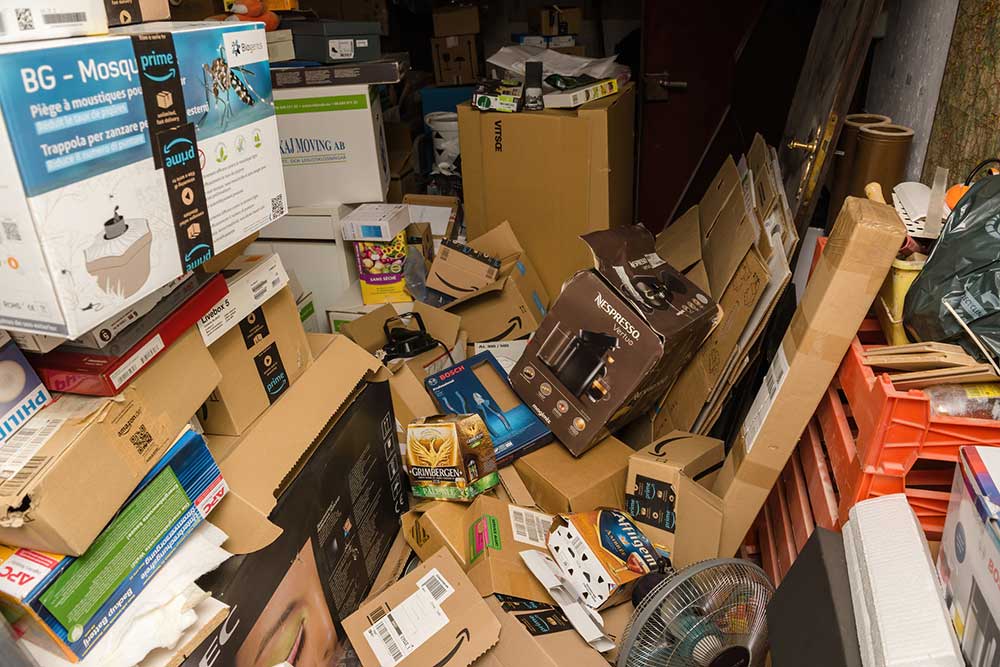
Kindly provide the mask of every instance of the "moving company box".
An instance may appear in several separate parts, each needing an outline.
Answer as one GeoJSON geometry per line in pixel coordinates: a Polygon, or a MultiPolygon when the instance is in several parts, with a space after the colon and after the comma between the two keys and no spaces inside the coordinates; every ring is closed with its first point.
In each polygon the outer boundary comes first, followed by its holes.
{"type": "Polygon", "coordinates": [[[77,556],[85,551],[149,470],[156,464],[181,430],[222,378],[196,328],[191,329],[143,371],[117,398],[94,398],[63,394],[46,409],[38,413],[0,449],[0,468],[4,482],[0,489],[0,543],[77,556]]]}
{"type": "Polygon", "coordinates": [[[509,376],[514,389],[573,454],[580,455],[606,435],[652,407],[674,381],[721,318],[721,310],[710,297],[667,264],[655,253],[652,236],[641,224],[590,233],[583,238],[592,250],[595,269],[577,273],[565,286],[509,376]]]}
{"type": "Polygon", "coordinates": [[[10,555],[4,565],[39,578],[36,585],[17,586],[9,577],[0,586],[0,606],[26,639],[74,662],[87,656],[170,557],[226,495],[226,484],[202,437],[189,429],[185,429],[160,462],[137,486],[120,512],[81,557],[74,558],[20,550],[10,555]]]}
{"type": "Polygon", "coordinates": [[[26,424],[33,414],[42,409],[51,399],[49,392],[18,347],[6,332],[0,330],[0,447],[4,447],[10,437],[26,424]]]}
{"type": "Polygon", "coordinates": [[[559,513],[588,511],[596,507],[625,508],[625,485],[630,455],[634,452],[631,448],[613,436],[609,436],[578,458],[573,457],[567,449],[559,443],[552,443],[515,461],[514,467],[533,498],[541,509],[554,514],[559,513]]]}
{"type": "Polygon", "coordinates": [[[388,665],[399,667],[421,667],[446,664],[450,667],[468,667],[498,641],[500,624],[454,558],[444,549],[430,557],[411,573],[380,595],[368,600],[345,623],[346,632],[363,667],[378,667],[388,665]]]}
{"type": "Polygon", "coordinates": [[[209,436],[209,445],[230,487],[230,493],[209,519],[230,536],[224,547],[237,555],[198,582],[231,609],[228,619],[192,652],[183,665],[273,665],[290,659],[301,665],[326,665],[340,643],[340,623],[364,600],[391,548],[407,504],[388,388],[377,376],[379,363],[344,336],[310,335],[315,362],[289,390],[240,437],[209,436]]]}
{"type": "Polygon", "coordinates": [[[866,200],[850,197],[846,201],[838,217],[825,248],[817,263],[793,318],[713,488],[725,503],[720,555],[728,556],[734,554],[767,497],[839,366],[887,273],[905,234],[905,229],[893,208],[866,200]]]}
{"type": "Polygon", "coordinates": [[[264,32],[260,24],[233,22],[125,26],[109,36],[0,47],[0,105],[6,130],[0,137],[0,196],[6,203],[5,233],[0,249],[8,264],[0,313],[1,328],[76,337],[285,214],[286,207],[264,32]],[[213,87],[204,83],[209,71],[226,80],[213,87]]]}
{"type": "Polygon", "coordinates": [[[275,88],[275,108],[281,140],[281,158],[285,175],[289,207],[313,207],[384,201],[390,182],[387,145],[380,101],[375,86],[363,85],[336,85],[275,88]]]}
{"type": "Polygon", "coordinates": [[[673,566],[680,568],[702,560],[718,557],[718,545],[722,522],[722,500],[709,490],[723,462],[724,446],[722,441],[679,431],[675,431],[630,456],[625,491],[625,508],[652,542],[669,553],[673,566]]]}
{"type": "Polygon", "coordinates": [[[426,559],[445,546],[461,565],[482,596],[500,594],[551,603],[549,595],[525,566],[519,554],[526,549],[546,550],[546,538],[553,517],[531,510],[511,505],[490,496],[481,496],[469,505],[440,501],[424,501],[403,516],[404,535],[410,546],[421,559],[426,559]]]}
{"type": "Polygon", "coordinates": [[[507,220],[541,276],[542,283],[550,295],[558,295],[563,282],[576,271],[591,266],[591,257],[586,245],[576,239],[581,234],[633,222],[633,173],[635,85],[627,84],[620,93],[570,110],[549,110],[526,114],[481,113],[466,102],[458,106],[465,211],[469,239],[474,239],[507,220]]]}
{"type": "Polygon", "coordinates": [[[222,373],[222,380],[199,411],[198,417],[207,433],[238,435],[293,385],[313,361],[309,343],[300,319],[298,308],[289,288],[285,287],[252,311],[219,339],[210,345],[209,350],[222,373]]]}

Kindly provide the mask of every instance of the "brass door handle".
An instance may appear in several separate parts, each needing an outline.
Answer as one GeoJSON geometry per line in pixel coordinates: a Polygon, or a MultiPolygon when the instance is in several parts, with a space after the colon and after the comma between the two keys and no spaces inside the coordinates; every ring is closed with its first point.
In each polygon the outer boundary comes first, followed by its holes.
{"type": "Polygon", "coordinates": [[[792,150],[804,150],[810,153],[815,152],[818,146],[818,142],[816,140],[806,143],[794,139],[787,142],[787,147],[792,150]]]}

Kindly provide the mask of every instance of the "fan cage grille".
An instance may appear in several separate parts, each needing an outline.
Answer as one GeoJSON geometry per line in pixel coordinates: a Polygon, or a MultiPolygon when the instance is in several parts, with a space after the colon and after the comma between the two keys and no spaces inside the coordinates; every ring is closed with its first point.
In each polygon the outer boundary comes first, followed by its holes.
{"type": "Polygon", "coordinates": [[[750,652],[750,667],[762,665],[767,644],[766,607],[774,593],[774,587],[764,572],[751,562],[732,559],[702,562],[673,574],[653,589],[641,603],[623,637],[634,639],[622,648],[625,667],[713,667],[712,660],[728,647],[741,646],[750,652]]]}

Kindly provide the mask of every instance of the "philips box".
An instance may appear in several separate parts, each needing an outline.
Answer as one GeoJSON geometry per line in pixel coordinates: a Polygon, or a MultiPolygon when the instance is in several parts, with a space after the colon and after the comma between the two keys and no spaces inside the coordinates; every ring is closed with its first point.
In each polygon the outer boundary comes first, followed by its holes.
{"type": "Polygon", "coordinates": [[[937,563],[939,578],[944,589],[945,599],[966,660],[973,665],[995,664],[995,648],[1000,639],[1000,590],[996,584],[1000,565],[1000,493],[996,484],[1000,479],[1000,447],[962,447],[956,470],[937,563]]]}
{"type": "Polygon", "coordinates": [[[384,201],[390,182],[387,147],[380,100],[374,88],[367,85],[338,85],[275,88],[275,102],[281,145],[281,157],[288,189],[288,204],[294,207],[314,207],[384,201]]]}
{"type": "Polygon", "coordinates": [[[29,420],[32,415],[46,405],[51,399],[50,394],[17,346],[5,332],[0,329],[0,447],[29,420]]]}
{"type": "MultiPolygon", "coordinates": [[[[87,551],[79,558],[63,557],[20,549],[7,556],[14,560],[4,564],[20,566],[29,574],[0,582],[0,603],[18,631],[28,640],[74,662],[85,657],[174,552],[225,496],[228,487],[202,436],[187,428],[156,467],[147,474],[118,514],[87,551]],[[38,577],[36,585],[22,584],[32,577],[38,577]]],[[[0,548],[1,557],[7,548],[0,548]]]]}
{"type": "Polygon", "coordinates": [[[286,213],[265,36],[258,23],[217,23],[156,23],[117,28],[111,36],[0,46],[0,197],[4,202],[0,255],[4,259],[4,298],[0,305],[0,328],[76,338],[286,213]]]}

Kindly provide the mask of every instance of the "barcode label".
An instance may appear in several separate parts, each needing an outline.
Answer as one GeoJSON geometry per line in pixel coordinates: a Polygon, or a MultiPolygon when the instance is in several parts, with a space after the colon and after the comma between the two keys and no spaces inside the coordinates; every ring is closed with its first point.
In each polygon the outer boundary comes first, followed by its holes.
{"type": "Polygon", "coordinates": [[[267,292],[269,288],[269,283],[265,280],[263,281],[259,281],[251,285],[251,290],[254,301],[259,300],[261,296],[267,292]]]}
{"type": "Polygon", "coordinates": [[[509,512],[515,541],[541,548],[546,548],[546,539],[553,520],[550,516],[540,513],[509,505],[509,512]]]}
{"type": "Polygon", "coordinates": [[[284,201],[284,194],[279,194],[271,199],[271,220],[273,221],[283,216],[287,212],[284,201]]]}
{"type": "Polygon", "coordinates": [[[10,437],[0,448],[0,482],[5,487],[18,488],[28,481],[40,466],[36,454],[56,433],[67,420],[63,418],[46,417],[44,412],[35,416],[10,437]]]}
{"type": "Polygon", "coordinates": [[[765,420],[784,381],[787,376],[789,365],[783,347],[779,346],[776,354],[742,426],[742,433],[744,440],[746,452],[749,453],[754,445],[765,420]]]}
{"type": "Polygon", "coordinates": [[[165,349],[165,346],[160,335],[158,334],[139,349],[121,366],[111,374],[111,381],[113,386],[116,391],[119,389],[130,379],[152,360],[155,356],[165,349]]]}
{"type": "Polygon", "coordinates": [[[41,470],[50,459],[52,457],[42,456],[34,456],[27,461],[16,474],[0,484],[0,494],[9,495],[18,494],[41,470]]]}
{"type": "Polygon", "coordinates": [[[437,603],[440,604],[454,593],[454,589],[443,577],[435,567],[429,571],[424,577],[417,581],[417,586],[429,592],[437,603]]]}
{"type": "Polygon", "coordinates": [[[42,13],[42,19],[45,24],[50,25],[83,24],[87,21],[87,12],[61,12],[59,13],[42,13]]]}
{"type": "Polygon", "coordinates": [[[373,625],[386,616],[388,612],[387,608],[383,606],[376,609],[372,612],[366,617],[370,625],[373,625]]]}
{"type": "Polygon", "coordinates": [[[364,631],[364,636],[381,667],[394,667],[417,649],[448,624],[449,620],[431,592],[422,587],[364,631]]]}

